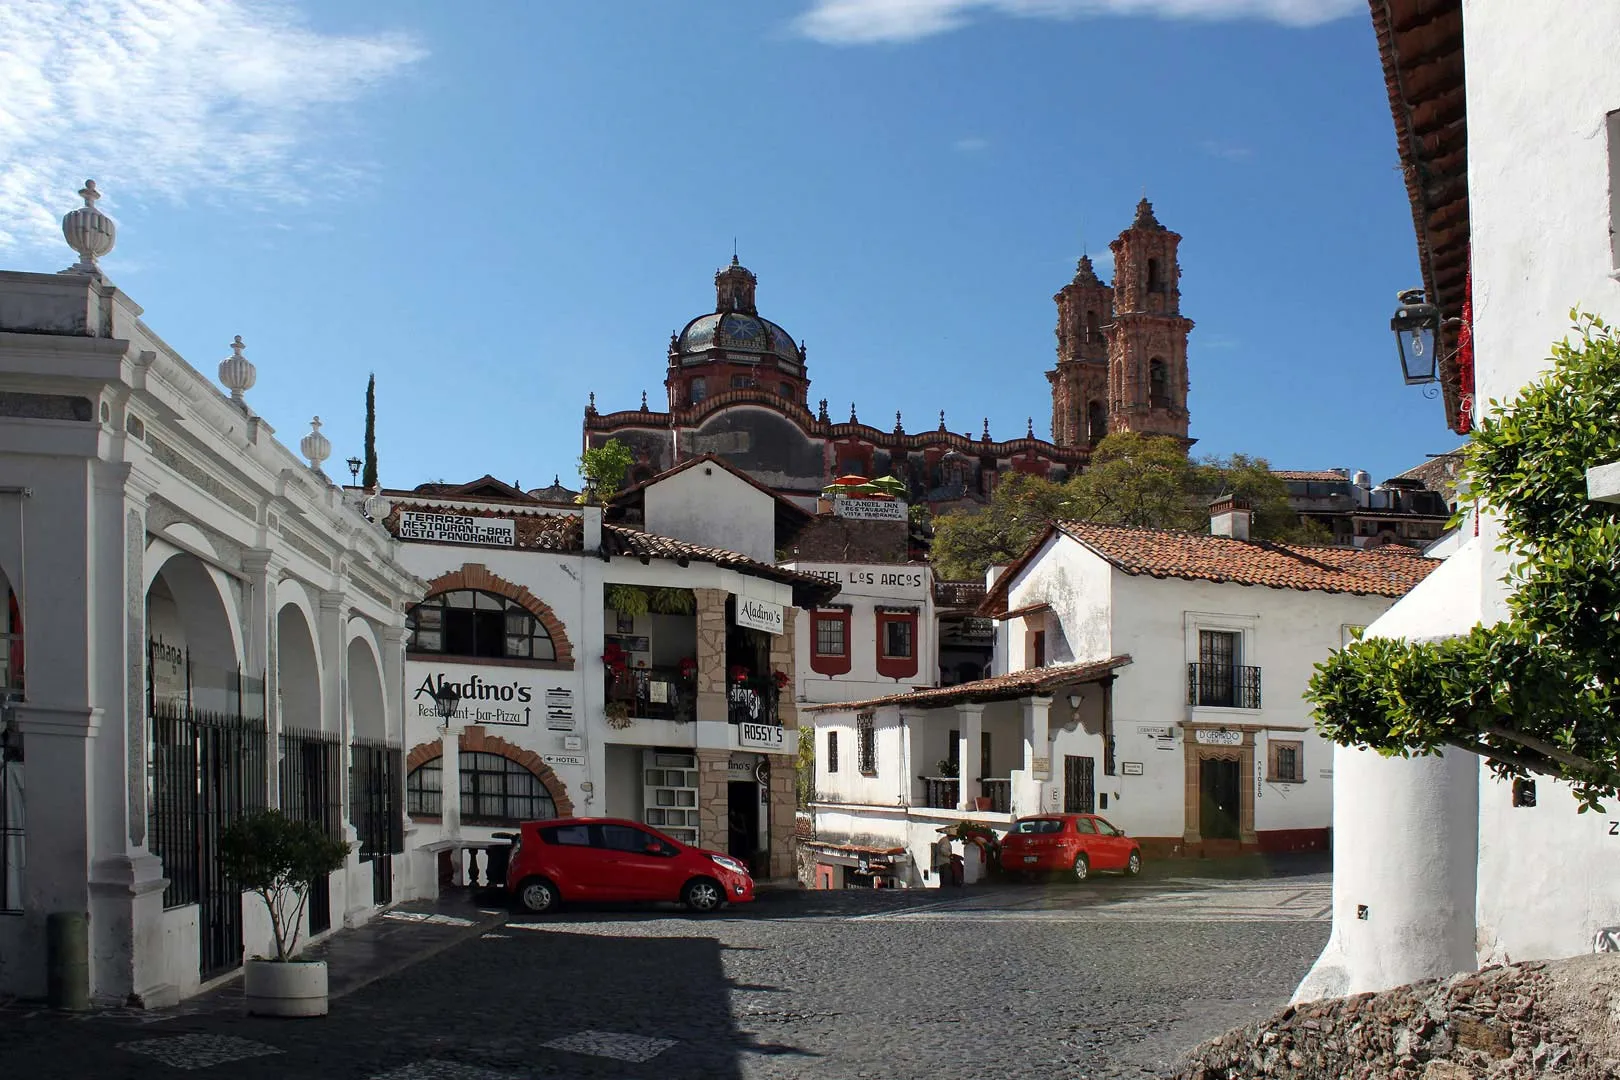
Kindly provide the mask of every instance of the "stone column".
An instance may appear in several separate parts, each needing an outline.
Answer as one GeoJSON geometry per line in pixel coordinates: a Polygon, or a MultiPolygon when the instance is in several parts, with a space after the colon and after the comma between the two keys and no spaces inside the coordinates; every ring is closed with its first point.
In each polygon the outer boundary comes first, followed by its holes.
{"type": "Polygon", "coordinates": [[[697,703],[697,720],[727,722],[726,631],[725,609],[728,592],[715,589],[695,589],[697,652],[698,669],[696,679],[697,703]]]}
{"type": "Polygon", "coordinates": [[[788,680],[778,699],[778,716],[780,724],[786,729],[785,751],[797,751],[796,730],[798,723],[797,703],[794,698],[794,689],[798,684],[796,668],[795,633],[797,620],[788,616],[784,621],[784,633],[771,636],[770,649],[770,664],[773,672],[780,671],[788,675],[788,680]]]}
{"type": "MultiPolygon", "coordinates": [[[[775,757],[771,762],[768,808],[769,814],[770,862],[769,872],[772,879],[797,876],[796,779],[793,757],[775,757]]],[[[796,747],[796,739],[789,742],[796,747]]]]}
{"type": "Polygon", "coordinates": [[[1014,783],[1012,810],[1015,816],[1034,814],[1042,811],[1042,792],[1051,772],[1049,725],[1050,695],[1032,695],[1021,700],[1023,739],[1023,759],[1021,773],[1014,783]]]}
{"type": "Polygon", "coordinates": [[[729,749],[700,749],[696,751],[699,775],[697,796],[700,821],[698,846],[724,852],[729,848],[729,749]]]}
{"type": "Polygon", "coordinates": [[[443,839],[459,839],[461,823],[460,817],[459,748],[460,733],[453,721],[451,725],[441,736],[441,825],[443,839]]]}
{"type": "Polygon", "coordinates": [[[960,809],[972,810],[974,798],[982,793],[977,781],[981,758],[982,722],[984,705],[976,703],[965,703],[956,706],[959,738],[958,763],[960,809]]]}
{"type": "Polygon", "coordinates": [[[277,808],[281,807],[279,781],[281,714],[279,696],[277,589],[281,567],[268,549],[249,549],[242,556],[243,569],[247,573],[250,591],[245,633],[244,669],[250,676],[257,667],[262,671],[264,682],[267,750],[266,761],[266,782],[267,806],[277,808]]]}

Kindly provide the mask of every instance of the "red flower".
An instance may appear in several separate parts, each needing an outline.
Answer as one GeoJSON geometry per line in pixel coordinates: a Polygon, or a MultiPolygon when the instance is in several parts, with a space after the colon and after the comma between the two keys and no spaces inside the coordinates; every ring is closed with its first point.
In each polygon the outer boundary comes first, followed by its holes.
{"type": "Polygon", "coordinates": [[[787,673],[781,670],[777,670],[772,673],[777,690],[785,689],[788,685],[790,680],[787,673]]]}
{"type": "Polygon", "coordinates": [[[739,664],[733,666],[730,670],[730,674],[733,682],[740,683],[744,682],[747,678],[749,674],[749,669],[744,665],[739,664]]]}
{"type": "Polygon", "coordinates": [[[698,665],[697,660],[693,657],[686,657],[681,660],[680,665],[680,673],[683,679],[691,679],[696,673],[698,665]]]}

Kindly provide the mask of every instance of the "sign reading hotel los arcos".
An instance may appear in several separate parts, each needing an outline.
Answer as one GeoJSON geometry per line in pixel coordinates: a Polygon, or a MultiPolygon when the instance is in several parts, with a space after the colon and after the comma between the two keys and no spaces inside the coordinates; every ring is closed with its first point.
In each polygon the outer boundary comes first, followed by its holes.
{"type": "Polygon", "coordinates": [[[515,547],[515,523],[513,519],[408,511],[401,511],[398,538],[403,540],[515,547]]]}
{"type": "Polygon", "coordinates": [[[784,633],[784,608],[780,605],[738,596],[735,603],[735,621],[738,626],[747,627],[778,635],[784,633]]]}

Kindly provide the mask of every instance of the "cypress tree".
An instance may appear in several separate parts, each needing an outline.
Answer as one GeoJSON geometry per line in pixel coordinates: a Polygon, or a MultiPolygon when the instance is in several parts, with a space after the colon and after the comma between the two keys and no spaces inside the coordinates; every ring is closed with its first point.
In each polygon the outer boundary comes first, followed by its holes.
{"type": "Polygon", "coordinates": [[[375,440],[375,378],[374,373],[369,376],[365,402],[364,458],[362,486],[369,490],[378,487],[378,467],[375,440]]]}

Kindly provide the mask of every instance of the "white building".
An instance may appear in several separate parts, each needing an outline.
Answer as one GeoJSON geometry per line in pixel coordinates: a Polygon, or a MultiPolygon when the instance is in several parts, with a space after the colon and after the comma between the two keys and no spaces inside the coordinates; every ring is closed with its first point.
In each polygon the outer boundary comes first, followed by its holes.
{"type": "Polygon", "coordinates": [[[678,539],[602,520],[602,507],[549,504],[493,479],[384,493],[378,512],[404,544],[401,560],[429,583],[408,614],[406,788],[411,850],[437,856],[417,861],[423,891],[485,868],[457,861],[523,820],[575,814],[639,819],[679,839],[728,852],[753,864],[759,877],[791,875],[797,719],[791,689],[794,666],[794,606],[827,598],[835,586],[702,541],[704,529],[723,531],[742,548],[770,551],[775,497],[722,468],[695,462],[638,486],[633,496],[647,523],[687,535],[678,539]],[[434,700],[447,683],[459,689],[461,707],[445,730],[434,700]]]}
{"type": "Polygon", "coordinates": [[[932,567],[924,563],[842,563],[795,561],[783,565],[839,585],[837,596],[812,610],[797,613],[798,698],[803,703],[857,700],[936,684],[939,673],[937,619],[935,611],[932,567]]]}
{"type": "Polygon", "coordinates": [[[816,820],[821,882],[839,884],[835,867],[883,862],[896,884],[932,885],[939,826],[965,819],[1003,828],[1018,816],[1046,812],[1100,812],[1140,841],[1148,857],[1326,849],[1334,786],[1330,747],[1316,735],[1302,694],[1315,665],[1439,565],[1408,549],[1309,548],[1247,542],[1249,510],[1229,501],[1217,504],[1212,536],[1058,521],[994,581],[982,609],[999,619],[998,676],[950,687],[807,709],[817,730],[816,820]]]}
{"type": "MultiPolygon", "coordinates": [[[[1571,308],[1620,319],[1620,248],[1613,237],[1620,218],[1620,68],[1614,62],[1620,7],[1562,0],[1528,4],[1504,0],[1392,0],[1372,9],[1414,215],[1425,289],[1444,317],[1464,316],[1466,274],[1471,272],[1473,371],[1460,369],[1451,356],[1442,366],[1448,421],[1463,432],[1472,402],[1505,401],[1544,370],[1551,343],[1566,337],[1571,308]]],[[[1514,806],[1512,785],[1495,780],[1478,757],[1458,751],[1409,760],[1388,760],[1363,750],[1339,749],[1335,760],[1342,796],[1336,808],[1334,919],[1330,943],[1296,995],[1302,1000],[1382,989],[1495,961],[1567,956],[1590,950],[1600,930],[1620,924],[1620,849],[1608,815],[1578,813],[1568,786],[1541,777],[1535,806],[1514,806]]],[[[1504,616],[1506,562],[1489,515],[1440,570],[1368,630],[1370,634],[1417,639],[1450,636],[1504,616]]],[[[1598,475],[1593,496],[1611,495],[1598,475]]]]}
{"type": "Polygon", "coordinates": [[[62,274],[0,272],[0,588],[6,599],[5,703],[0,725],[0,994],[42,995],[46,988],[46,916],[57,913],[88,915],[90,991],[96,1000],[159,1005],[194,992],[273,946],[263,904],[222,882],[212,854],[220,829],[248,809],[272,805],[358,843],[347,867],[314,889],[304,929],[314,935],[365,919],[381,904],[411,895],[400,852],[404,603],[422,587],[395,559],[395,543],[343,497],[318,467],[331,450],[318,425],[300,444],[307,463],[281,444],[243,397],[257,377],[238,340],[218,369],[228,397],[141,322],[142,309],[102,275],[94,259],[112,248],[112,222],[94,208],[94,185],[86,184],[86,206],[69,214],[63,228],[81,260],[62,274]]]}

